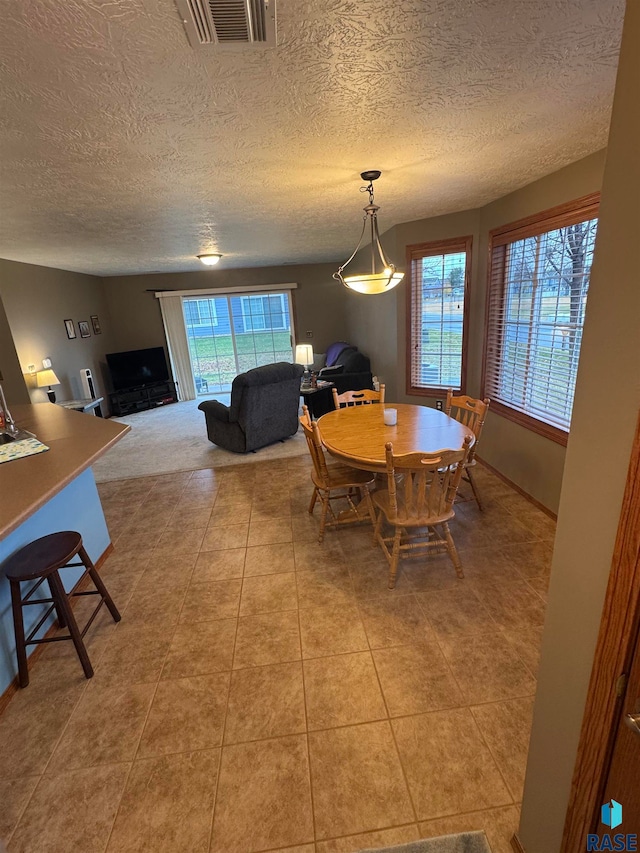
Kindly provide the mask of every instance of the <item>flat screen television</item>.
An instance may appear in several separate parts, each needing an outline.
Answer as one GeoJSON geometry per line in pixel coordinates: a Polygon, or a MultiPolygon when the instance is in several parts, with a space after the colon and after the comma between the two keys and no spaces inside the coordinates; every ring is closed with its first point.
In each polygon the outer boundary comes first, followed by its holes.
{"type": "Polygon", "coordinates": [[[106,354],[106,359],[114,390],[119,391],[169,380],[168,367],[163,347],[154,347],[145,349],[106,354]]]}

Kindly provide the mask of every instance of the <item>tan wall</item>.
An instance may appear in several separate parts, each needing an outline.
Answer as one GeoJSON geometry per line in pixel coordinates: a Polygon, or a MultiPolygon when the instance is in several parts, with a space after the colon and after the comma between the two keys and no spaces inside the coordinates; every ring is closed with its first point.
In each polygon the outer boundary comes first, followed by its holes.
{"type": "Polygon", "coordinates": [[[640,164],[637,153],[640,147],[640,114],[637,108],[637,82],[640,77],[640,4],[627,5],[606,166],[603,181],[600,217],[575,398],[572,429],[567,451],[534,718],[519,835],[527,853],[554,853],[559,849],[587,689],[640,402],[640,348],[638,344],[638,321],[640,309],[636,248],[640,242],[640,164]]]}
{"type": "Polygon", "coordinates": [[[29,402],[29,397],[23,377],[10,328],[2,301],[0,297],[0,378],[6,399],[8,404],[29,402]]]}
{"type": "Polygon", "coordinates": [[[200,289],[214,291],[218,288],[264,285],[269,286],[294,282],[299,285],[294,292],[294,319],[298,342],[311,342],[315,352],[324,352],[329,344],[344,337],[347,329],[342,286],[331,278],[337,265],[319,264],[224,270],[220,268],[201,272],[113,277],[102,279],[104,291],[116,329],[115,349],[121,350],[164,345],[165,339],[158,301],[153,295],[156,290],[187,290],[200,289]],[[308,329],[314,336],[308,339],[305,334],[308,329]]]}
{"type": "Polygon", "coordinates": [[[46,389],[35,389],[35,379],[27,373],[27,365],[34,364],[39,371],[44,357],[51,358],[54,371],[62,383],[54,389],[59,400],[81,397],[80,370],[87,367],[92,370],[99,395],[106,393],[103,373],[104,353],[110,350],[113,344],[113,332],[100,280],[92,276],[0,259],[0,294],[7,316],[20,365],[21,372],[25,376],[32,402],[47,402],[46,389]],[[90,315],[98,315],[103,333],[82,340],[77,327],[79,319],[89,321],[90,315]],[[73,319],[78,338],[68,340],[63,321],[68,318],[73,319]]]}

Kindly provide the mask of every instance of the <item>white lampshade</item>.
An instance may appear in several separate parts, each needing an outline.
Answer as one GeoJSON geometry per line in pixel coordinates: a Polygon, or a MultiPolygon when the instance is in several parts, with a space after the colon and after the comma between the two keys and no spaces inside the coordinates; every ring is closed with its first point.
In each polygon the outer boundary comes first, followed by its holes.
{"type": "Polygon", "coordinates": [[[295,358],[295,363],[307,366],[313,363],[313,349],[311,345],[307,344],[303,344],[299,345],[296,345],[295,358]]]}
{"type": "Polygon", "coordinates": [[[36,372],[36,384],[37,388],[48,387],[61,384],[52,368],[36,372]]]}
{"type": "Polygon", "coordinates": [[[205,265],[210,266],[217,264],[221,260],[222,255],[218,253],[209,253],[205,254],[201,254],[197,256],[200,261],[205,265]]]}

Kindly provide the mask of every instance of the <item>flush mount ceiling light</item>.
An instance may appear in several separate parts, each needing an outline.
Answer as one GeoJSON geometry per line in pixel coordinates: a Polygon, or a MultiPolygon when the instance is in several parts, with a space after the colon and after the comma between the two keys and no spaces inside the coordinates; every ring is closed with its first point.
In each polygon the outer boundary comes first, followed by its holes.
{"type": "Polygon", "coordinates": [[[203,264],[208,266],[212,266],[216,264],[220,261],[222,255],[218,253],[206,253],[197,255],[197,257],[203,264]]]}
{"type": "Polygon", "coordinates": [[[397,272],[395,266],[391,264],[385,255],[380,240],[377,219],[378,206],[374,204],[373,181],[377,180],[382,173],[378,170],[372,170],[361,173],[361,178],[368,183],[366,187],[361,187],[360,192],[369,192],[369,202],[364,209],[365,214],[360,239],[353,253],[345,263],[341,265],[333,277],[347,287],[355,291],[366,294],[382,293],[392,289],[403,279],[404,273],[397,272]],[[343,276],[343,271],[356,255],[361,245],[367,229],[369,223],[370,236],[371,272],[349,276],[343,276]]]}

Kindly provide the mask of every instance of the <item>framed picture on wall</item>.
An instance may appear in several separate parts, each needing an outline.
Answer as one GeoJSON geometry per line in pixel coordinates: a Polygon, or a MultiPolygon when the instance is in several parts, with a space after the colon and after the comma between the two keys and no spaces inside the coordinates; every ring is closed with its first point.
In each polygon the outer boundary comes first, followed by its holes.
{"type": "Polygon", "coordinates": [[[68,339],[76,339],[77,335],[74,324],[72,319],[65,319],[64,322],[65,327],[68,339]]]}
{"type": "Polygon", "coordinates": [[[78,330],[79,328],[81,338],[86,338],[90,337],[91,331],[90,333],[89,323],[86,321],[78,321],[78,330]]]}
{"type": "Polygon", "coordinates": [[[101,328],[98,316],[96,315],[91,315],[90,318],[94,335],[98,335],[101,334],[101,328]]]}

